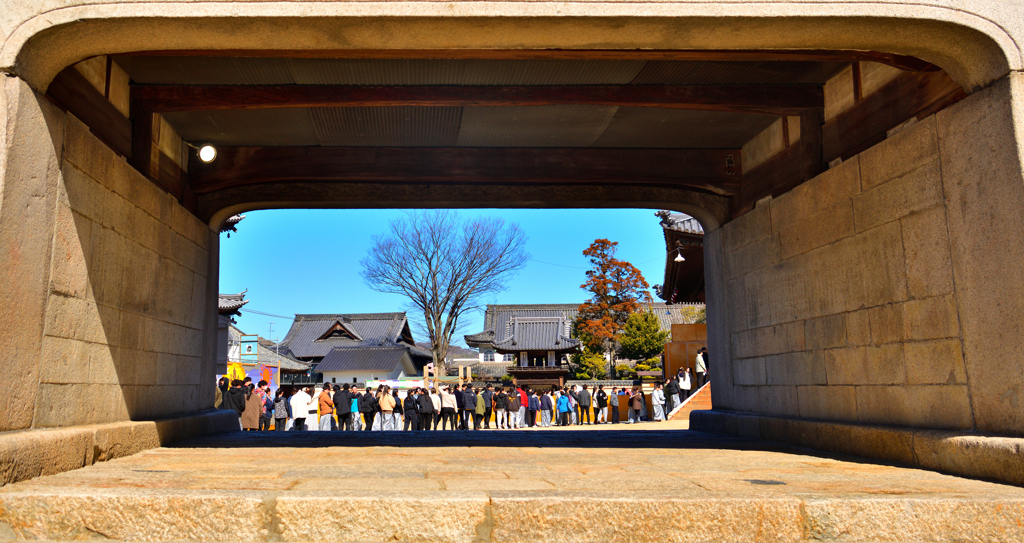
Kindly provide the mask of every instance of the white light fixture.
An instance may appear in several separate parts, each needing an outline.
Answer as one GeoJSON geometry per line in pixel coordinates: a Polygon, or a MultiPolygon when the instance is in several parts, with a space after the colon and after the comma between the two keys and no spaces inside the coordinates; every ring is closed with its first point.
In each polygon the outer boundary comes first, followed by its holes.
{"type": "Polygon", "coordinates": [[[216,157],[217,153],[216,149],[212,146],[208,145],[204,145],[198,150],[198,155],[201,161],[205,163],[209,163],[213,161],[216,157]]]}
{"type": "Polygon", "coordinates": [[[677,249],[677,255],[674,259],[674,262],[681,262],[685,261],[685,259],[677,249]]]}

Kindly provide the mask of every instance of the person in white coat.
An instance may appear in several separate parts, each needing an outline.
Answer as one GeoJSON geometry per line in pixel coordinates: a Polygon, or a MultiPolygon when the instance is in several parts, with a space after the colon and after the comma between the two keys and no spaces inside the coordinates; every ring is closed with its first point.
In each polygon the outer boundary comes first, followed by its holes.
{"type": "Polygon", "coordinates": [[[308,412],[308,405],[312,399],[308,392],[308,387],[298,390],[290,399],[291,410],[294,418],[294,422],[292,427],[293,431],[302,431],[306,429],[306,416],[308,412]]]}
{"type": "Polygon", "coordinates": [[[318,398],[322,390],[317,386],[308,400],[305,412],[307,412],[306,427],[306,431],[319,431],[318,398]]]}
{"type": "Polygon", "coordinates": [[[665,421],[665,415],[664,411],[666,398],[664,392],[662,382],[657,382],[651,396],[654,413],[654,421],[665,421]]]}
{"type": "Polygon", "coordinates": [[[692,383],[691,372],[689,368],[685,368],[685,370],[682,375],[680,379],[680,388],[682,391],[682,396],[683,400],[687,399],[691,395],[692,383]]]}

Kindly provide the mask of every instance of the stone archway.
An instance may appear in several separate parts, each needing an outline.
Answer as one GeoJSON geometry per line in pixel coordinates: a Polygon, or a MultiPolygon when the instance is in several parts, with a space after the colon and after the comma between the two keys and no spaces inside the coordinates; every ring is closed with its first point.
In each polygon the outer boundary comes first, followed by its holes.
{"type": "MultiPolygon", "coordinates": [[[[778,6],[751,2],[720,18],[688,5],[651,5],[642,17],[636,4],[572,4],[568,18],[547,4],[504,4],[494,18],[491,6],[456,4],[454,15],[437,13],[434,6],[336,4],[318,6],[245,4],[245,17],[229,17],[239,6],[119,4],[14,10],[0,59],[7,74],[1,106],[5,115],[0,226],[7,281],[3,293],[10,324],[3,332],[14,393],[6,399],[3,429],[75,426],[198,412],[213,404],[202,392],[213,370],[218,222],[238,210],[290,206],[386,207],[399,200],[427,206],[649,206],[690,212],[709,230],[707,268],[711,343],[719,357],[715,403],[740,413],[709,414],[708,423],[765,437],[794,440],[802,427],[778,417],[1021,435],[1024,423],[1015,409],[1024,381],[1012,360],[1020,353],[1019,286],[1021,168],[1015,116],[1019,116],[1021,63],[1009,17],[987,3],[975,14],[934,6],[778,6]],[[770,50],[779,58],[802,51],[911,55],[938,65],[974,95],[826,171],[803,171],[805,184],[735,215],[721,195],[670,185],[644,188],[591,182],[585,200],[578,198],[579,184],[502,185],[416,183],[405,186],[298,184],[231,187],[192,202],[149,182],[160,179],[159,160],[144,175],[93,134],[97,131],[52,103],[42,94],[65,67],[92,55],[146,51],[259,51],[260,56],[372,55],[383,50],[490,51],[586,50],[594,59],[615,50],[683,51],[770,50]],[[69,411],[57,399],[68,393],[89,397],[89,409],[69,411]],[[912,360],[941,359],[948,367],[913,365],[912,360]]],[[[861,453],[891,458],[893,449],[866,447],[861,453]]]]}

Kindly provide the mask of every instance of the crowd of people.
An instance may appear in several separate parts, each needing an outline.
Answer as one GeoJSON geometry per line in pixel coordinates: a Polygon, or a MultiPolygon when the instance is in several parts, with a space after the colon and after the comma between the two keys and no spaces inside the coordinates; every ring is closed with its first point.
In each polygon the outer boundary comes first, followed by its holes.
{"type": "Polygon", "coordinates": [[[356,385],[325,383],[316,387],[309,386],[292,390],[278,389],[273,395],[266,380],[253,385],[250,378],[230,381],[223,377],[219,382],[214,406],[237,411],[242,430],[311,431],[363,431],[476,430],[492,428],[503,429],[620,423],[620,406],[625,403],[628,424],[651,420],[662,421],[689,396],[694,381],[686,368],[666,382],[656,382],[650,396],[653,414],[648,415],[645,394],[640,386],[615,387],[576,385],[539,390],[530,387],[485,385],[481,387],[441,384],[436,387],[419,387],[408,390],[404,396],[385,384],[373,389],[356,385]]]}

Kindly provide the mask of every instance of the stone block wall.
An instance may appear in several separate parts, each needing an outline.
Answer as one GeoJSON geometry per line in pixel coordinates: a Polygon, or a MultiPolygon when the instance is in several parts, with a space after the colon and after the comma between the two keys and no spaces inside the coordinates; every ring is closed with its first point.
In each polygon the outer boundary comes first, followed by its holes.
{"type": "Polygon", "coordinates": [[[711,369],[716,407],[783,416],[904,426],[1024,434],[1024,417],[1017,401],[1024,390],[1022,312],[1021,258],[1024,253],[1024,190],[1014,131],[1009,78],[915,125],[707,235],[711,369]]]}
{"type": "Polygon", "coordinates": [[[18,353],[5,359],[5,373],[14,376],[12,399],[8,399],[7,429],[59,427],[130,420],[143,420],[202,410],[212,405],[211,385],[202,376],[212,376],[212,343],[203,330],[215,329],[215,310],[208,301],[215,300],[217,235],[90,133],[88,127],[18,82],[9,80],[6,89],[17,94],[24,111],[8,108],[8,115],[17,118],[20,138],[30,133],[30,125],[41,131],[35,149],[12,145],[2,185],[4,207],[0,207],[0,240],[8,260],[8,284],[3,287],[5,302],[21,296],[20,315],[5,314],[6,338],[18,353]],[[7,204],[38,206],[40,212],[13,214],[7,204]],[[49,167],[40,174],[18,166],[19,159],[49,167]],[[20,273],[14,259],[24,264],[24,276],[10,277],[20,273]]]}

